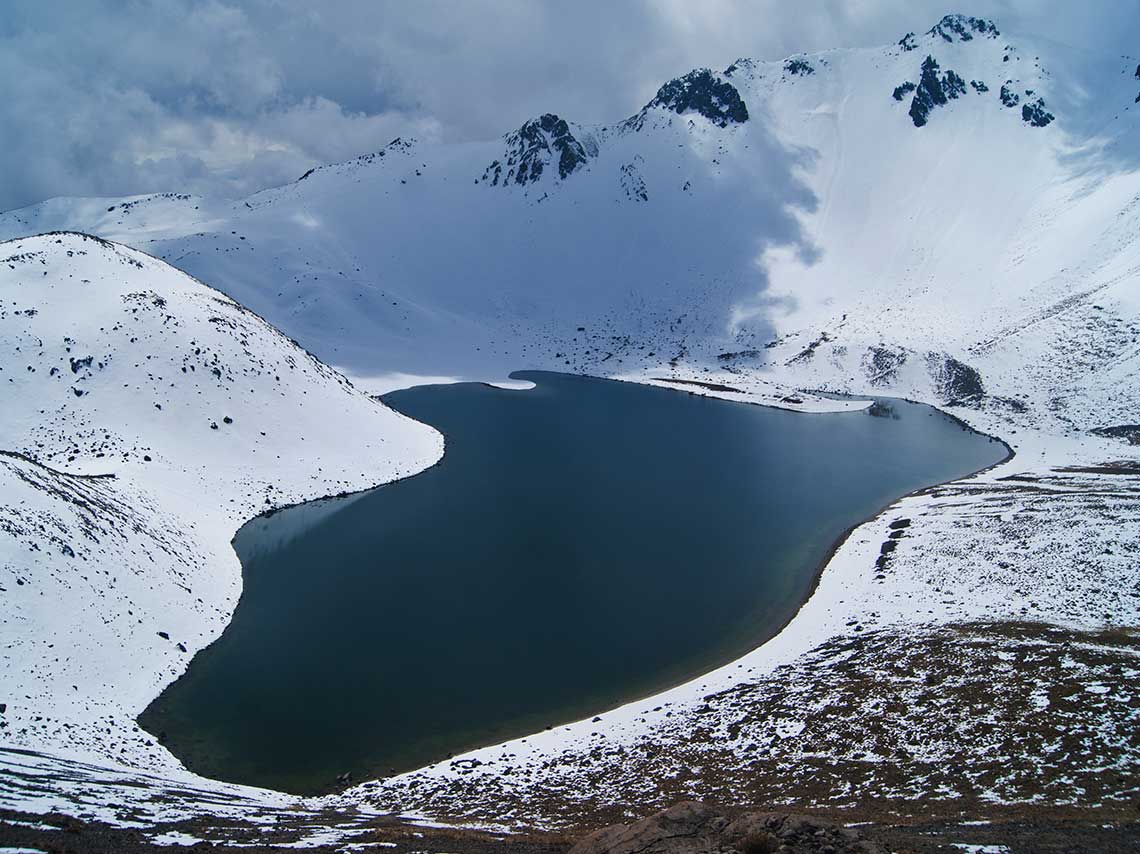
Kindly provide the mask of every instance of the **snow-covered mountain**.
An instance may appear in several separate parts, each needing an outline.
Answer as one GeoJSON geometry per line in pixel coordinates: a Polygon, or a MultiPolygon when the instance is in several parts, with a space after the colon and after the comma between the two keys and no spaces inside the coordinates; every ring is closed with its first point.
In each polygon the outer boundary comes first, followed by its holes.
{"type": "MultiPolygon", "coordinates": [[[[807,389],[900,395],[940,404],[978,428],[1007,438],[1019,455],[1006,467],[942,494],[905,500],[912,522],[887,581],[873,579],[885,522],[869,522],[840,549],[798,622],[751,657],[756,676],[731,668],[707,680],[725,687],[801,661],[816,645],[865,627],[987,618],[1135,626],[1140,592],[1128,588],[1139,522],[1118,474],[1097,464],[1136,460],[1140,418],[1140,67],[1136,58],[1104,56],[1008,35],[991,22],[955,14],[885,47],[736,62],[720,72],[700,68],[665,84],[641,111],[613,125],[585,126],[548,112],[492,142],[438,145],[397,139],[379,152],[311,170],[294,182],[232,203],[172,193],[118,199],[59,199],[0,215],[0,239],[77,229],[142,250],[228,294],[229,300],[143,253],[73,234],[19,239],[0,252],[0,449],[5,612],[4,685],[12,685],[5,742],[169,772],[176,763],[134,726],[133,717],[226,623],[241,581],[228,536],[258,508],[367,485],[421,469],[443,450],[438,436],[387,411],[261,322],[255,311],[321,359],[375,390],[420,377],[496,378],[518,368],[551,368],[650,381],[669,378],[717,383],[709,394],[819,409],[807,389]],[[1046,485],[1018,494],[1008,478],[1046,485]]],[[[518,793],[552,778],[551,757],[578,753],[583,764],[559,771],[565,791],[599,791],[593,724],[478,754],[478,791],[518,793]],[[509,786],[496,767],[527,766],[509,786]]],[[[677,688],[667,727],[631,707],[606,718],[611,743],[671,745],[693,729],[704,686],[677,688]]],[[[446,803],[467,810],[454,766],[353,796],[389,807],[446,803]]]]}
{"type": "Polygon", "coordinates": [[[486,376],[523,367],[565,368],[604,374],[640,373],[674,361],[682,369],[749,368],[799,384],[887,388],[950,400],[946,378],[960,374],[959,363],[979,371],[982,390],[1008,380],[1007,397],[1041,391],[1039,378],[1021,388],[1021,365],[1049,355],[1075,329],[1054,330],[1033,358],[1008,352],[1019,331],[1068,306],[1115,341],[1128,342],[1135,306],[1118,310],[1111,296],[1136,268],[1137,62],[1009,37],[988,21],[955,15],[885,48],[833,51],[774,62],[739,60],[720,73],[700,69],[665,84],[641,112],[614,125],[586,127],[548,113],[488,144],[434,145],[399,139],[375,154],[312,170],[294,183],[227,204],[171,193],[125,199],[58,199],[0,216],[0,237],[64,228],[91,232],[144,249],[216,286],[353,376],[400,374],[486,376]]]}
{"type": "Polygon", "coordinates": [[[173,769],[178,765],[133,719],[227,625],[241,590],[240,566],[228,542],[238,527],[256,513],[306,499],[355,490],[415,472],[439,459],[443,442],[438,433],[382,406],[233,300],[141,252],[80,234],[49,234],[0,244],[0,594],[3,598],[0,729],[4,747],[56,751],[73,758],[173,769]]]}

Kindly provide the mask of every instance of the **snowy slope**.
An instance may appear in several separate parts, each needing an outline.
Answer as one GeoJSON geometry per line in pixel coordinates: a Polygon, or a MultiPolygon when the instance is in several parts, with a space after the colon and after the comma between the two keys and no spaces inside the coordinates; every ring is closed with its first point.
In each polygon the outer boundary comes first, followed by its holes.
{"type": "MultiPolygon", "coordinates": [[[[815,595],[788,630],[744,661],[669,693],[669,721],[636,704],[592,720],[352,793],[349,800],[489,817],[548,792],[606,794],[597,780],[619,781],[622,751],[649,742],[666,755],[707,719],[703,697],[801,660],[821,643],[871,627],[907,635],[946,621],[1029,618],[1082,628],[1137,624],[1135,491],[1109,463],[1138,460],[1125,428],[1140,423],[1140,151],[1137,61],[1021,39],[978,19],[954,16],[882,48],[832,51],[769,63],[742,59],[720,73],[699,70],[667,83],[644,110],[612,126],[583,126],[546,114],[493,142],[443,146],[404,141],[233,203],[167,193],[128,199],[57,199],[0,216],[0,237],[79,228],[152,253],[230,295],[369,388],[386,388],[415,376],[485,378],[522,368],[551,368],[650,381],[670,378],[719,384],[707,393],[812,410],[828,405],[803,389],[898,395],[936,403],[1016,448],[1012,463],[960,485],[909,499],[853,533],[824,572],[815,595]],[[887,520],[905,513],[914,523],[884,575],[877,564],[887,520]],[[593,754],[598,730],[621,749],[605,762],[593,754]]],[[[187,601],[157,625],[153,609],[115,604],[100,629],[146,664],[97,692],[89,714],[81,691],[66,720],[91,722],[114,709],[117,733],[133,731],[125,712],[144,703],[225,623],[238,575],[224,539],[266,496],[278,503],[406,474],[440,453],[436,441],[345,388],[338,377],[297,356],[312,376],[279,394],[260,358],[231,352],[241,365],[186,400],[182,366],[209,373],[211,361],[141,351],[126,331],[147,321],[157,348],[163,311],[147,298],[88,312],[85,292],[67,290],[73,309],[118,338],[65,351],[67,329],[30,330],[3,359],[4,377],[22,384],[17,414],[1,413],[6,446],[70,474],[55,475],[8,457],[9,485],[57,516],[68,511],[26,479],[103,493],[129,483],[131,509],[148,500],[147,524],[179,554],[206,555],[199,569],[170,567],[161,603],[187,601]],[[352,469],[365,447],[359,433],[335,433],[358,418],[381,419],[373,434],[389,441],[374,469],[352,469]],[[344,418],[306,422],[292,408],[319,393],[336,399],[344,418]],[[233,510],[205,520],[199,484],[234,502],[233,510]],[[280,482],[271,462],[303,451],[312,463],[280,482]],[[162,372],[135,355],[131,376],[98,386],[136,353],[164,359],[162,372]],[[116,482],[73,480],[115,462],[116,482]],[[228,379],[252,382],[253,396],[225,397],[228,379]],[[295,435],[260,437],[258,422],[295,427],[295,435]],[[197,607],[202,572],[218,587],[197,607]],[[123,609],[146,628],[124,635],[123,609]],[[48,428],[36,414],[65,404],[48,428]],[[114,413],[111,437],[92,430],[114,413]],[[71,357],[94,360],[71,374],[71,357]],[[164,422],[168,407],[189,417],[164,422]],[[130,681],[127,701],[110,697],[130,681]]],[[[119,274],[158,263],[116,247],[99,255],[119,274]]],[[[19,631],[20,642],[38,644],[41,630],[66,633],[65,620],[44,614],[19,631]]],[[[45,322],[16,312],[38,307],[16,290],[2,305],[4,324],[45,322]]],[[[26,743],[71,744],[72,734],[25,728],[26,743]]],[[[169,757],[134,741],[123,758],[160,765],[169,757]]],[[[225,331],[199,312],[190,340],[225,331]]],[[[35,695],[50,705],[75,682],[65,678],[35,695]]],[[[52,267],[53,286],[75,288],[70,267],[52,267]]],[[[0,272],[26,282],[37,259],[0,272]]],[[[26,542],[62,548],[42,531],[26,542]]],[[[102,582],[82,602],[110,595],[102,582]]]]}
{"type": "Polygon", "coordinates": [[[3,746],[178,773],[180,765],[133,722],[136,715],[226,626],[241,592],[240,565],[228,542],[240,524],[261,511],[306,499],[365,487],[419,471],[441,456],[442,436],[382,406],[235,302],[146,254],[69,232],[0,243],[0,496],[0,627],[3,746]]]}

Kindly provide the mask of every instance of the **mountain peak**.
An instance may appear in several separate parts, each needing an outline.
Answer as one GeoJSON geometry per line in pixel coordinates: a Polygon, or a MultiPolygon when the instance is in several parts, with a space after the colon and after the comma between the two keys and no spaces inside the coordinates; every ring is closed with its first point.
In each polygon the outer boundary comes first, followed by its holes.
{"type": "Polygon", "coordinates": [[[554,113],[548,113],[527,121],[517,130],[505,135],[506,149],[503,158],[494,160],[485,170],[481,180],[490,182],[492,186],[515,184],[522,185],[537,182],[543,174],[547,165],[557,162],[559,179],[564,179],[587,163],[589,158],[597,153],[594,145],[585,145],[575,137],[566,121],[554,113]]]}
{"type": "Polygon", "coordinates": [[[937,36],[948,42],[963,41],[971,41],[975,36],[987,38],[996,38],[1001,34],[993,22],[982,18],[957,14],[947,14],[928,31],[928,35],[937,36]]]}

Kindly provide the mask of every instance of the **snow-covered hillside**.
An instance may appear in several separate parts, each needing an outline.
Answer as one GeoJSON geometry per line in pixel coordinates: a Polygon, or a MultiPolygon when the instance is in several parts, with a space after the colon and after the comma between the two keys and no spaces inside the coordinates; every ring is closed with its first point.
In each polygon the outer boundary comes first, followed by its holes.
{"type": "Polygon", "coordinates": [[[240,566],[229,542],[239,525],[261,511],[315,497],[363,488],[422,470],[442,454],[442,436],[379,404],[234,301],[148,255],[83,234],[60,233],[0,243],[0,563],[0,686],[2,746],[177,774],[181,766],[133,722],[139,713],[226,626],[241,592],[240,566]]]}
{"type": "MultiPolygon", "coordinates": [[[[627,796],[632,755],[674,757],[702,729],[739,732],[740,687],[798,667],[827,644],[874,627],[885,647],[937,658],[932,625],[988,619],[1057,622],[1083,632],[1138,624],[1136,474],[1140,435],[1140,69],[1135,58],[1104,56],[1008,35],[988,20],[953,16],[884,48],[832,51],[771,62],[740,59],[720,73],[700,69],[666,83],[644,110],[613,125],[585,126],[545,113],[494,142],[444,145],[397,140],[381,151],[310,171],[295,182],[232,203],[172,193],[123,199],[57,199],[0,216],[0,238],[78,228],[144,250],[224,291],[372,390],[417,377],[499,377],[516,368],[548,368],[635,379],[710,382],[708,394],[819,409],[805,389],[905,396],[942,405],[974,426],[1007,439],[1018,455],[999,470],[904,502],[856,531],[838,551],[797,622],[745,661],[670,693],[667,711],[637,703],[611,715],[349,793],[350,802],[433,809],[486,820],[525,803],[535,820],[627,796]],[[906,536],[885,526],[905,515],[906,536]]],[[[81,625],[121,657],[84,657],[77,632],[50,596],[6,614],[6,666],[46,721],[16,720],[10,703],[5,737],[47,746],[95,744],[95,726],[114,714],[125,761],[169,764],[129,720],[227,620],[239,578],[227,536],[260,505],[361,486],[418,469],[441,452],[437,438],[373,404],[235,305],[137,252],[64,235],[10,243],[0,274],[4,448],[34,458],[4,457],[7,528],[22,537],[5,597],[52,587],[100,617],[81,625]],[[95,558],[112,515],[141,520],[121,547],[122,569],[95,558]],[[30,520],[41,511],[69,530],[57,535],[30,520]],[[87,546],[71,531],[81,523],[101,540],[87,546]],[[225,497],[221,507],[202,507],[202,494],[225,497]],[[88,572],[67,576],[82,550],[88,572]]],[[[716,790],[754,746],[746,742],[693,758],[691,773],[660,759],[640,782],[669,778],[694,798],[716,790]]],[[[883,797],[953,793],[921,767],[883,797]]],[[[989,762],[998,754],[979,737],[960,756],[930,751],[929,763],[989,762]]],[[[1127,771],[1120,791],[1065,794],[1074,801],[1116,798],[1140,768],[1140,754],[1108,756],[1127,771]]],[[[843,663],[811,668],[821,686],[841,684],[843,663]]],[[[804,720],[760,721],[787,743],[804,720]]],[[[825,748],[804,742],[801,755],[823,756],[825,748]]],[[[1087,731],[1117,731],[1090,718],[1087,731]]],[[[999,728],[994,743],[1018,743],[999,728]]]]}

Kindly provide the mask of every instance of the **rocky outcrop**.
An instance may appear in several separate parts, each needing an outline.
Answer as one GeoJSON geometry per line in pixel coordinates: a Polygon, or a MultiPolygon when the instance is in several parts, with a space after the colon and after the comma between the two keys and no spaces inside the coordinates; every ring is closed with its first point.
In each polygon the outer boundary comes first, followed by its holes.
{"type": "Polygon", "coordinates": [[[766,812],[750,813],[731,819],[707,804],[692,801],[679,803],[642,821],[627,825],[616,825],[596,831],[578,842],[569,854],[730,854],[763,854],[828,851],[834,854],[886,854],[886,848],[864,838],[859,831],[807,816],[766,812]]]}
{"type": "Polygon", "coordinates": [[[622,165],[620,169],[620,183],[623,190],[629,200],[643,202],[648,201],[648,194],[645,181],[637,165],[643,159],[638,154],[633,162],[622,165]]]}
{"type": "Polygon", "coordinates": [[[1001,34],[994,24],[981,18],[965,16],[960,14],[945,15],[927,34],[940,37],[947,42],[963,41],[971,41],[976,36],[980,37],[995,38],[1001,34]]]}
{"type": "Polygon", "coordinates": [[[747,107],[735,86],[706,68],[692,71],[663,85],[642,112],[654,107],[661,107],[679,114],[695,112],[720,127],[747,121],[749,117],[747,107]]]}
{"type": "Polygon", "coordinates": [[[784,71],[788,74],[795,76],[806,76],[814,73],[815,70],[811,63],[804,59],[800,58],[795,58],[787,61],[784,66],[784,71]]]}
{"type": "Polygon", "coordinates": [[[506,150],[503,158],[494,160],[485,170],[480,180],[494,186],[523,185],[537,183],[549,166],[556,166],[559,179],[564,180],[571,174],[586,165],[590,157],[596,155],[596,150],[580,141],[573,135],[567,122],[556,115],[549,113],[524,123],[519,129],[505,136],[506,150]]]}
{"type": "Polygon", "coordinates": [[[939,63],[929,54],[922,64],[920,81],[915,90],[909,112],[915,127],[922,127],[927,123],[930,113],[935,107],[945,105],[950,99],[956,99],[967,91],[965,82],[954,70],[947,70],[944,75],[939,75],[939,63]]]}
{"type": "Polygon", "coordinates": [[[1035,100],[1026,102],[1022,107],[1022,120],[1028,124],[1035,127],[1044,127],[1051,123],[1055,117],[1045,109],[1045,102],[1041,97],[1037,97],[1035,100]]]}
{"type": "Polygon", "coordinates": [[[907,81],[893,89],[892,97],[897,101],[902,101],[907,94],[914,92],[917,87],[913,82],[907,81]]]}

